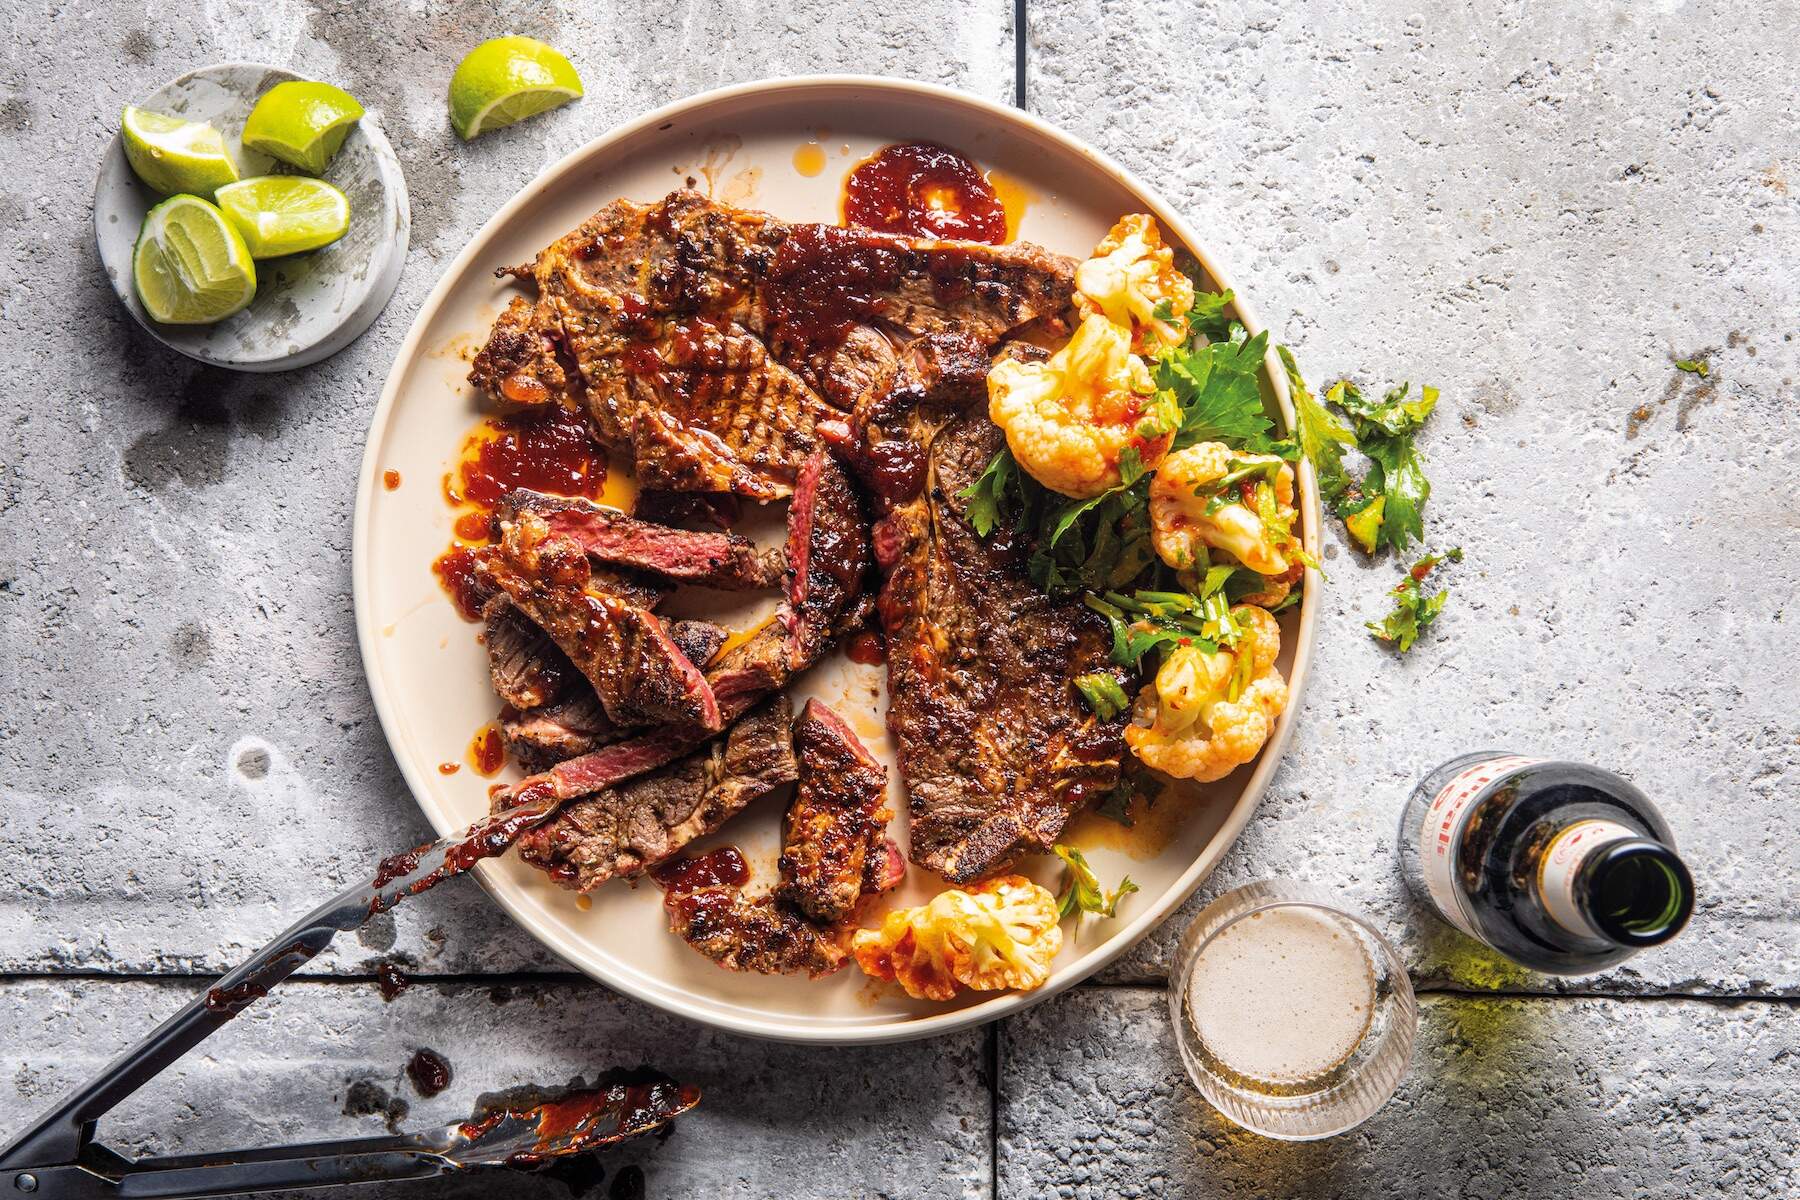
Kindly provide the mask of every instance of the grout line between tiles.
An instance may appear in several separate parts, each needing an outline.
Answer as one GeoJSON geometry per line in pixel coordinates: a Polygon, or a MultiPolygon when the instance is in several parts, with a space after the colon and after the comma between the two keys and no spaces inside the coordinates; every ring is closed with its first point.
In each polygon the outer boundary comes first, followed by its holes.
{"type": "Polygon", "coordinates": [[[1027,109],[1028,93],[1027,87],[1028,75],[1028,0],[1014,0],[1014,56],[1015,76],[1014,105],[1021,110],[1027,109]]]}

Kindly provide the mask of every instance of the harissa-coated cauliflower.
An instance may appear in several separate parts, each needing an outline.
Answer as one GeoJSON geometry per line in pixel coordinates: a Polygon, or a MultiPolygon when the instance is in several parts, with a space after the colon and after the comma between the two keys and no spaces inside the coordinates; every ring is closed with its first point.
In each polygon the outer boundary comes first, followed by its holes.
{"type": "Polygon", "coordinates": [[[1129,214],[1120,219],[1090,257],[1079,266],[1075,275],[1077,308],[1084,314],[1100,312],[1117,325],[1135,330],[1134,349],[1177,344],[1186,338],[1186,315],[1193,305],[1196,293],[1191,279],[1175,265],[1172,249],[1164,245],[1153,219],[1146,214],[1129,214]],[[1155,309],[1167,301],[1171,319],[1158,319],[1155,309]]]}
{"type": "Polygon", "coordinates": [[[1077,268],[1075,304],[1083,319],[1069,342],[1044,362],[1002,360],[988,373],[989,417],[1005,431],[1010,449],[1021,467],[1045,487],[1079,500],[1094,497],[1121,482],[1120,457],[1127,448],[1135,449],[1144,468],[1153,470],[1171,444],[1174,423],[1158,404],[1147,364],[1136,350],[1177,343],[1186,336],[1186,316],[1194,301],[1193,283],[1176,267],[1151,218],[1138,213],[1121,219],[1091,257],[1077,268]],[[1154,311],[1165,302],[1173,318],[1157,319],[1154,311]]]}
{"type": "Polygon", "coordinates": [[[911,997],[948,1001],[961,985],[975,990],[1036,989],[1047,980],[1050,962],[1060,948],[1062,940],[1056,899],[1048,890],[1017,874],[993,878],[967,888],[946,890],[924,905],[888,913],[880,928],[857,930],[850,947],[862,971],[875,978],[899,982],[911,997]]]}
{"type": "Polygon", "coordinates": [[[1273,663],[1280,650],[1280,630],[1275,618],[1259,606],[1237,605],[1231,611],[1242,632],[1237,647],[1210,652],[1200,645],[1179,646],[1168,655],[1152,683],[1142,688],[1124,737],[1132,751],[1146,765],[1174,777],[1214,781],[1257,756],[1287,701],[1287,684],[1273,663]]]}
{"type": "Polygon", "coordinates": [[[1294,565],[1287,550],[1293,545],[1295,478],[1293,468],[1276,456],[1233,451],[1221,442],[1202,442],[1171,454],[1163,461],[1151,485],[1149,499],[1153,545],[1162,560],[1178,570],[1187,570],[1206,559],[1199,551],[1202,545],[1222,551],[1250,570],[1266,576],[1283,576],[1294,565]]]}

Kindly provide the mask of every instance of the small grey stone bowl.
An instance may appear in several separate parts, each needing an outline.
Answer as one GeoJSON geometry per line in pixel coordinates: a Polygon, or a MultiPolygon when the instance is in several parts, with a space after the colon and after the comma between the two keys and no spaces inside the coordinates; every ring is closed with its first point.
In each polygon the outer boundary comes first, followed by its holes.
{"type": "MultiPolygon", "coordinates": [[[[127,162],[121,137],[115,136],[103,159],[93,196],[97,249],[119,299],[144,329],[168,347],[200,362],[241,371],[271,372],[303,367],[335,354],[364,332],[381,312],[397,284],[410,239],[410,209],[403,173],[371,107],[346,139],[323,176],[347,194],[352,214],[347,234],[337,242],[316,251],[257,262],[257,293],[249,307],[213,326],[164,326],[150,319],[136,295],[130,263],[143,215],[162,198],[138,181],[127,162]]],[[[243,177],[292,172],[292,168],[241,146],[242,126],[259,96],[280,82],[304,78],[283,68],[253,63],[223,63],[204,67],[173,80],[142,101],[139,107],[188,119],[211,121],[222,133],[243,177]]]]}

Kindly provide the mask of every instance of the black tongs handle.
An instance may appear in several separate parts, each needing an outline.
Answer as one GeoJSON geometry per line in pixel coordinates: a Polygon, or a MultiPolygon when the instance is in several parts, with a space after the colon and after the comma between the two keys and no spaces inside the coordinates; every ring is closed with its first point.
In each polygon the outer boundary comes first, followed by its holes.
{"type": "Polygon", "coordinates": [[[89,1147],[89,1163],[13,1172],[15,1191],[20,1175],[31,1176],[33,1200],[161,1200],[431,1177],[456,1168],[450,1160],[398,1137],[253,1151],[232,1151],[203,1156],[126,1160],[100,1147],[89,1147]]]}
{"type": "MultiPolygon", "coordinates": [[[[0,1152],[0,1189],[8,1178],[21,1191],[20,1174],[30,1174],[39,1197],[89,1195],[85,1190],[58,1192],[45,1187],[53,1179],[73,1182],[76,1175],[114,1176],[108,1196],[214,1195],[262,1187],[309,1186],[302,1181],[249,1178],[248,1182],[196,1190],[162,1190],[156,1179],[173,1184],[166,1160],[127,1160],[92,1142],[97,1120],[322,950],[338,932],[353,930],[415,892],[467,870],[477,859],[469,853],[470,835],[467,831],[389,860],[370,881],[350,888],[311,912],[163,1023],[144,1040],[113,1062],[105,1071],[44,1116],[0,1152]],[[141,1170],[146,1174],[141,1183],[129,1179],[141,1170]]],[[[434,1173],[405,1155],[368,1158],[353,1154],[359,1165],[357,1179],[387,1179],[434,1173]]],[[[234,1162],[249,1165],[292,1161],[308,1147],[205,1155],[209,1169],[234,1162]]],[[[344,1182],[345,1178],[324,1178],[342,1149],[364,1143],[321,1144],[328,1154],[310,1161],[319,1183],[344,1182]]]]}

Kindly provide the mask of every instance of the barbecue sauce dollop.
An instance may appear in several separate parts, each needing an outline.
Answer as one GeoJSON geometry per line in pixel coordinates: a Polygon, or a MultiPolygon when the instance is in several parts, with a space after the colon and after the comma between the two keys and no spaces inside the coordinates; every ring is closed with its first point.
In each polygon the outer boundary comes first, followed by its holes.
{"type": "Polygon", "coordinates": [[[1007,241],[1007,218],[1005,207],[989,180],[965,157],[941,145],[922,141],[889,145],[858,165],[847,179],[843,204],[844,223],[887,233],[998,244],[1007,241]]]}

